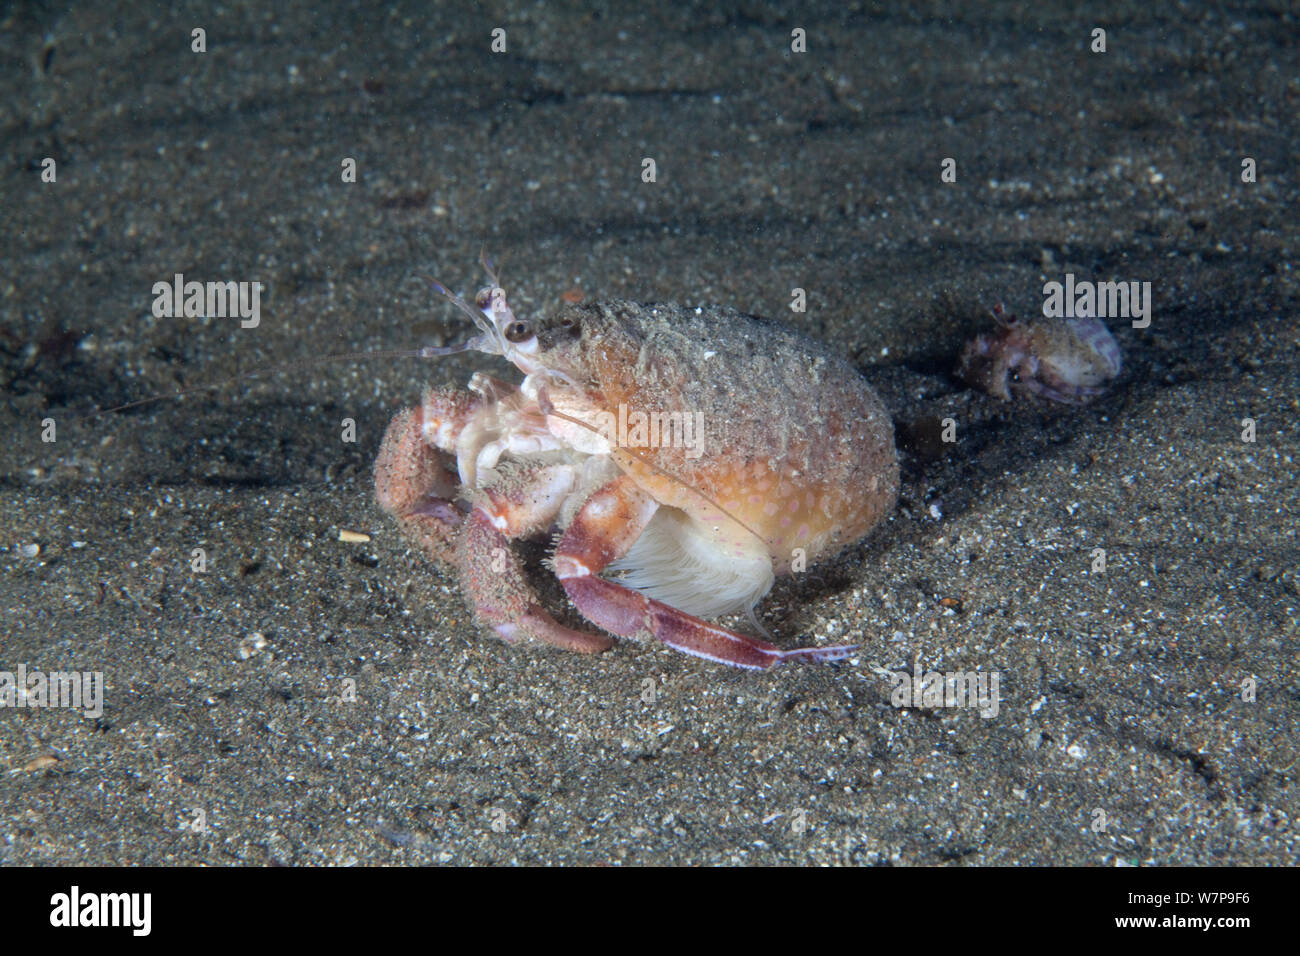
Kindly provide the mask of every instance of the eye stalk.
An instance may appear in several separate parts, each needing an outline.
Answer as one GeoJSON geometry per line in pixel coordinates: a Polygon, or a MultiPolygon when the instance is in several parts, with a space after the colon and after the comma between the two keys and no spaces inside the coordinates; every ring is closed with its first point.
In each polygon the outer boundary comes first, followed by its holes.
{"type": "MultiPolygon", "coordinates": [[[[442,284],[432,279],[434,290],[447,299],[474,322],[480,333],[462,344],[448,347],[429,347],[421,352],[425,355],[447,355],[469,350],[503,356],[527,376],[542,373],[554,380],[576,387],[576,381],[562,369],[549,367],[544,364],[545,352],[539,339],[539,330],[547,330],[549,326],[517,318],[507,303],[505,294],[490,263],[484,260],[492,284],[478,290],[473,299],[473,305],[451,292],[442,284]]],[[[562,322],[565,328],[576,327],[578,323],[562,322]]]]}

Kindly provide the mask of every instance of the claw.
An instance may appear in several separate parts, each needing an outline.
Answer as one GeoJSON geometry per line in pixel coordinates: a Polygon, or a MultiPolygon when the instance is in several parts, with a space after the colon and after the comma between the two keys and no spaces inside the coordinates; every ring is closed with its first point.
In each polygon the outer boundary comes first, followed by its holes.
{"type": "Polygon", "coordinates": [[[434,558],[442,560],[450,556],[453,541],[463,517],[452,502],[457,495],[457,477],[439,451],[426,443],[424,437],[425,416],[422,406],[398,414],[389,425],[375,463],[375,483],[376,497],[381,507],[396,518],[405,535],[434,558]]]}

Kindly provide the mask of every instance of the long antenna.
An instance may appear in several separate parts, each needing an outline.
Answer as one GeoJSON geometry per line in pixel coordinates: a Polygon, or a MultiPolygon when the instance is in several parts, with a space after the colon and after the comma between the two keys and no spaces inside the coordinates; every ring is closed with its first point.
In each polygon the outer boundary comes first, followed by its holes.
{"type": "MultiPolygon", "coordinates": [[[[293,371],[333,362],[350,361],[367,358],[430,358],[457,354],[474,348],[473,339],[456,345],[441,347],[430,346],[411,350],[382,350],[331,354],[307,360],[258,367],[231,378],[193,386],[172,392],[135,400],[105,409],[99,409],[71,420],[79,422],[163,401],[179,399],[188,395],[241,383],[249,378],[270,373],[293,371]]],[[[436,280],[422,274],[418,274],[432,283],[435,290],[469,312],[478,325],[482,320],[436,280]]],[[[485,264],[490,264],[484,249],[480,255],[485,264]]]]}
{"type": "Polygon", "coordinates": [[[302,361],[263,366],[253,369],[234,377],[184,388],[176,391],[135,400],[105,409],[100,409],[72,419],[76,421],[84,421],[158,402],[177,399],[193,394],[241,383],[249,378],[266,374],[304,369],[333,362],[352,361],[364,358],[427,358],[459,353],[469,348],[468,342],[453,346],[441,347],[428,347],[412,350],[386,350],[332,354],[302,361]]]}

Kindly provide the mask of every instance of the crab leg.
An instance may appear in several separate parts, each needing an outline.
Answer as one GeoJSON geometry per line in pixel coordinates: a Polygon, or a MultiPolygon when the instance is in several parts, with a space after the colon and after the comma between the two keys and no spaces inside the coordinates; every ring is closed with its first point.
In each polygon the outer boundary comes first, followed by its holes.
{"type": "Polygon", "coordinates": [[[587,653],[606,651],[614,642],[606,636],[580,632],[559,624],[539,603],[508,541],[545,531],[554,524],[577,479],[573,467],[564,464],[536,469],[526,486],[508,490],[489,488],[473,493],[475,503],[462,529],[456,555],[463,593],[479,622],[510,643],[526,636],[561,648],[587,653]]]}
{"type": "Polygon", "coordinates": [[[556,573],[573,603],[585,617],[607,631],[625,638],[648,634],[683,653],[746,669],[766,669],[788,659],[839,660],[849,656],[856,646],[783,650],[769,643],[702,620],[631,589],[598,576],[599,572],[627,551],[657,511],[658,503],[625,474],[602,487],[588,499],[560,540],[554,559],[556,573]]]}
{"type": "Polygon", "coordinates": [[[1071,387],[1066,390],[1058,389],[1048,384],[1035,380],[1027,380],[1020,383],[1021,387],[1033,395],[1062,403],[1076,405],[1083,405],[1105,392],[1105,388],[1079,385],[1071,387]]]}
{"type": "Polygon", "coordinates": [[[491,491],[474,494],[476,503],[467,516],[462,514],[463,502],[457,505],[458,477],[445,450],[455,447],[456,434],[462,433],[480,400],[461,392],[430,392],[421,406],[398,414],[388,428],[375,465],[376,494],[381,507],[396,517],[405,535],[436,559],[454,561],[460,571],[463,593],[477,620],[509,642],[527,636],[569,649],[587,652],[603,651],[614,644],[610,638],[575,631],[557,623],[538,603],[509,544],[508,537],[516,537],[549,527],[575,480],[570,470],[562,466],[542,470],[528,490],[513,497],[491,491]]]}
{"type": "Polygon", "coordinates": [[[541,607],[526,580],[520,562],[509,546],[509,541],[499,525],[509,523],[506,517],[490,504],[476,505],[466,519],[457,551],[457,560],[463,592],[477,619],[507,641],[513,643],[521,637],[530,637],[561,648],[594,654],[607,649],[615,643],[607,637],[576,631],[557,622],[541,607]]]}

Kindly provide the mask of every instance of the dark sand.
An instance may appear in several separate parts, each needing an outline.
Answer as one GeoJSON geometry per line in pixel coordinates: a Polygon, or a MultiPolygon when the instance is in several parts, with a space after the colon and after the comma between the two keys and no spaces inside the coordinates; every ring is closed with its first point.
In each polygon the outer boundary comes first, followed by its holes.
{"type": "Polygon", "coordinates": [[[408,8],[170,13],[22,4],[0,24],[3,260],[0,288],[0,669],[103,671],[109,689],[102,718],[55,709],[0,712],[0,863],[502,863],[1293,864],[1297,862],[1298,365],[1297,190],[1300,28],[1284,0],[1229,15],[1179,4],[1179,18],[1134,2],[1091,20],[1035,3],[903,3],[892,13],[804,12],[795,21],[765,2],[661,14],[638,2],[592,11],[504,1],[492,13],[408,8]],[[550,309],[566,293],[721,304],[790,320],[855,358],[894,414],[903,458],[903,501],[871,538],[773,591],[761,612],[782,645],[861,641],[854,662],[746,674],[629,641],[594,659],[485,639],[470,626],[453,574],[412,553],[373,503],[369,468],[387,419],[430,383],[461,383],[493,359],[365,360],[287,372],[87,421],[84,412],[325,353],[457,341],[466,328],[417,274],[473,292],[486,244],[521,310],[550,309]],[[1044,282],[1067,274],[1153,283],[1151,328],[1110,320],[1127,364],[1113,391],[1087,408],[994,402],[951,379],[953,360],[992,302],[1033,313],[1044,282]],[[261,324],[151,316],[152,284],[174,275],[266,282],[261,324]],[[999,713],[891,707],[886,676],[919,660],[922,669],[1000,674],[999,713]],[[788,53],[791,27],[809,30],[809,53],[788,53]],[[1107,28],[1109,53],[1086,52],[1092,27],[1107,28]],[[208,53],[189,52],[192,27],[207,27],[208,53]],[[955,446],[937,440],[942,417],[959,423],[955,446]],[[357,158],[359,182],[340,183],[341,158],[357,158]],[[939,182],[942,158],[958,159],[958,183],[939,182]],[[486,49],[495,26],[507,28],[508,53],[486,49]],[[789,312],[794,286],[808,289],[809,311],[789,312]],[[657,159],[658,183],[640,181],[642,157],[657,159]],[[267,646],[243,660],[239,646],[260,632],[267,646]],[[1244,156],[1258,161],[1258,183],[1240,182],[1244,156]],[[57,159],[57,184],[39,181],[45,156],[57,159]],[[340,528],[370,533],[370,543],[339,542],[340,528]],[[192,549],[207,551],[208,573],[190,571],[192,549]],[[356,421],[357,442],[340,442],[342,419],[356,421]],[[1243,417],[1257,421],[1257,442],[1241,441],[1243,417]]]}

